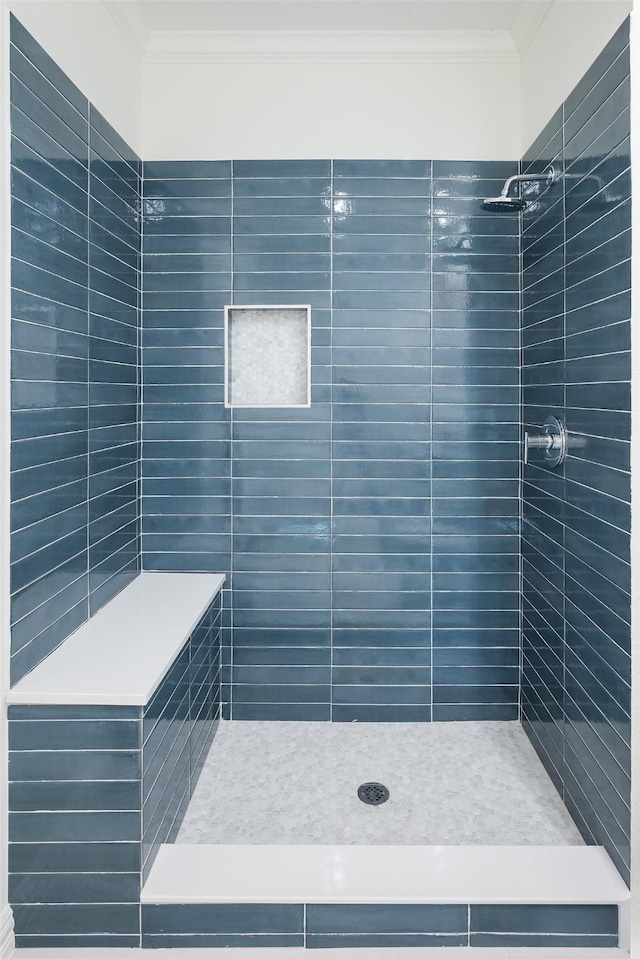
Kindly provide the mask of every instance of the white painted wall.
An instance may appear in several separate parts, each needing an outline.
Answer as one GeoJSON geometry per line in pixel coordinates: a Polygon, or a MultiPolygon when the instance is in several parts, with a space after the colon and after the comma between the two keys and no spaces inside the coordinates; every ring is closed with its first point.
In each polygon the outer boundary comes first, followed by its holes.
{"type": "Polygon", "coordinates": [[[521,50],[522,134],[520,156],[524,153],[574,87],[629,13],[632,6],[632,0],[553,0],[539,29],[526,52],[521,50]]]}
{"type": "Polygon", "coordinates": [[[521,51],[522,63],[426,62],[317,62],[265,60],[250,62],[188,62],[184,56],[175,62],[149,62],[143,66],[103,0],[8,0],[7,4],[134,149],[150,158],[358,157],[515,159],[526,149],[628,13],[632,0],[554,0],[527,51],[521,51]]]}
{"type": "Polygon", "coordinates": [[[8,0],[7,5],[21,22],[94,105],[139,155],[141,147],[141,65],[137,54],[102,0],[8,0]]]}
{"type": "MultiPolygon", "coordinates": [[[[523,62],[411,62],[400,57],[384,62],[347,62],[345,57],[289,61],[267,56],[244,62],[223,62],[215,57],[203,56],[196,42],[192,59],[182,47],[180,55],[143,64],[143,155],[157,159],[273,158],[282,157],[367,157],[465,159],[514,159],[520,157],[594,60],[630,10],[632,0],[551,0],[545,17],[529,46],[519,52],[523,62]]],[[[172,39],[166,34],[160,47],[169,53],[172,39]]]]}
{"type": "Polygon", "coordinates": [[[357,158],[514,159],[520,157],[519,67],[517,63],[311,62],[149,63],[143,69],[143,156],[156,159],[277,158],[357,158]]]}

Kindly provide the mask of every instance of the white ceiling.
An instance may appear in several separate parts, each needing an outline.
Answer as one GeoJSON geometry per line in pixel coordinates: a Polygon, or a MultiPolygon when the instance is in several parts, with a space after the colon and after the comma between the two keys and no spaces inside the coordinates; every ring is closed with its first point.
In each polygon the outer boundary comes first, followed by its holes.
{"type": "Polygon", "coordinates": [[[514,54],[523,56],[552,3],[568,2],[572,0],[112,0],[111,7],[117,7],[130,26],[135,23],[138,41],[144,47],[160,38],[167,44],[170,35],[263,33],[337,33],[414,34],[445,35],[450,44],[454,34],[487,38],[493,35],[512,46],[514,54]]]}

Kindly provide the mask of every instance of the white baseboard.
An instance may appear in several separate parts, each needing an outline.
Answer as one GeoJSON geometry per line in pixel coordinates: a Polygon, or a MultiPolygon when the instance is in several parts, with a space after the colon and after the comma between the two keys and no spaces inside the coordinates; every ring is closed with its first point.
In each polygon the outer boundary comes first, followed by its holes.
{"type": "Polygon", "coordinates": [[[13,955],[15,946],[14,935],[14,923],[12,910],[9,905],[6,905],[0,914],[0,959],[8,959],[13,955]]]}

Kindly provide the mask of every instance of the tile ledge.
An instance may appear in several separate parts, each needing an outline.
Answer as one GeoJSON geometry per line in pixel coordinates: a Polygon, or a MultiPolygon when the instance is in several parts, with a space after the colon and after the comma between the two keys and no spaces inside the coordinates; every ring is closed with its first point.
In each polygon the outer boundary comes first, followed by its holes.
{"type": "Polygon", "coordinates": [[[197,845],[178,844],[162,846],[141,893],[141,903],[228,903],[232,902],[295,903],[372,903],[619,904],[628,900],[630,893],[603,847],[499,846],[321,846],[197,845]]]}

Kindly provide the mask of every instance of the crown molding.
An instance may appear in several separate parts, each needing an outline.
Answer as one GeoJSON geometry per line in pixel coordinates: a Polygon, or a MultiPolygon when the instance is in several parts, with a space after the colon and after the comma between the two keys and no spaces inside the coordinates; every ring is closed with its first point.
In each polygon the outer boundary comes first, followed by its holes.
{"type": "Polygon", "coordinates": [[[385,32],[363,31],[354,32],[310,31],[265,32],[259,31],[151,31],[143,57],[143,63],[274,62],[437,62],[518,63],[519,59],[511,34],[507,31],[450,31],[385,32]]]}
{"type": "Polygon", "coordinates": [[[13,914],[10,906],[6,905],[0,913],[0,959],[7,959],[14,954],[15,941],[14,938],[14,923],[13,914]]]}
{"type": "Polygon", "coordinates": [[[143,13],[140,3],[136,0],[102,0],[103,5],[114,21],[140,61],[144,60],[146,49],[152,32],[148,22],[143,13]]]}

